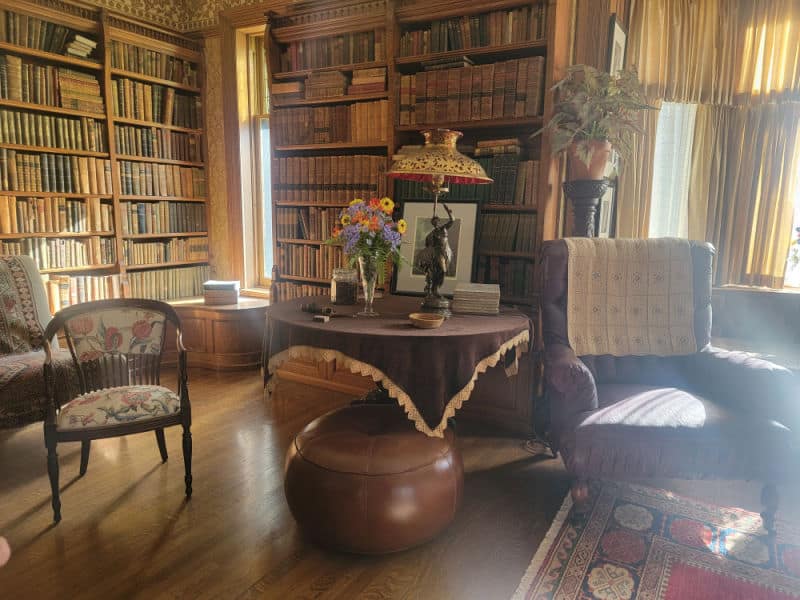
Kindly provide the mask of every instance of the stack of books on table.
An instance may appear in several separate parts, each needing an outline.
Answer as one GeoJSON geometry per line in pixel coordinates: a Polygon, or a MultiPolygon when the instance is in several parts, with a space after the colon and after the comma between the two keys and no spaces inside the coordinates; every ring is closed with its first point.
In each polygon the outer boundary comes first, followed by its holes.
{"type": "Polygon", "coordinates": [[[239,287],[239,281],[231,281],[209,280],[203,283],[204,299],[206,305],[221,305],[234,304],[238,303],[239,287]]]}
{"type": "Polygon", "coordinates": [[[474,314],[495,315],[499,313],[500,293],[500,287],[496,284],[462,283],[458,283],[454,291],[452,307],[453,312],[458,313],[474,314]]]}

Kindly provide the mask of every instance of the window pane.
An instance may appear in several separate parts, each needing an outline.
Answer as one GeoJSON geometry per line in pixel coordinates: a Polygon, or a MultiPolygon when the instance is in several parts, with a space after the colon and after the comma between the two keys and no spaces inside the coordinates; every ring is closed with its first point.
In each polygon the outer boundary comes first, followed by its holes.
{"type": "Polygon", "coordinates": [[[649,237],[688,237],[688,202],[692,146],[693,142],[696,110],[696,105],[664,102],[660,110],[656,136],[649,230],[649,237]]]}
{"type": "Polygon", "coordinates": [[[784,281],[784,285],[790,287],[800,287],[800,185],[798,185],[795,191],[795,208],[794,212],[792,244],[790,248],[789,256],[784,281]]]}

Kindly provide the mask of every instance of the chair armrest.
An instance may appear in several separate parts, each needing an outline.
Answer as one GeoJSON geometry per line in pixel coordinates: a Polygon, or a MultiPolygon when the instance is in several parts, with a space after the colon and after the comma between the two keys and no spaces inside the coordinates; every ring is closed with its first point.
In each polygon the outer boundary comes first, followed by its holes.
{"type": "Polygon", "coordinates": [[[744,352],[708,347],[687,359],[687,374],[689,382],[699,393],[720,404],[774,420],[800,434],[800,379],[790,370],[765,360],[754,357],[744,352]]]}
{"type": "Polygon", "coordinates": [[[554,425],[565,418],[581,412],[596,410],[598,406],[598,399],[595,381],[591,372],[588,368],[576,355],[571,347],[561,344],[548,344],[544,353],[544,379],[554,425]]]}

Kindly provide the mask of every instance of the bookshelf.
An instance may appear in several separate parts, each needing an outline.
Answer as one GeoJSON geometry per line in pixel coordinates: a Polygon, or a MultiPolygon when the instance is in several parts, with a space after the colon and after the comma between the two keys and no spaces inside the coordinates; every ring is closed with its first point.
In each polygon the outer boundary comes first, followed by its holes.
{"type": "Polygon", "coordinates": [[[197,42],[173,32],[82,3],[0,0],[0,252],[28,252],[38,261],[54,312],[65,305],[85,300],[142,295],[163,300],[200,295],[202,281],[208,278],[208,239],[205,175],[205,143],[202,116],[202,48],[197,42]]]}
{"type": "Polygon", "coordinates": [[[308,11],[296,10],[284,15],[270,14],[266,34],[270,80],[273,234],[276,263],[273,269],[273,301],[322,292],[329,286],[332,269],[343,264],[342,248],[324,245],[341,211],[355,197],[383,196],[389,194],[385,174],[394,144],[393,114],[394,100],[390,85],[387,50],[392,47],[393,30],[385,1],[332,3],[308,11]]]}

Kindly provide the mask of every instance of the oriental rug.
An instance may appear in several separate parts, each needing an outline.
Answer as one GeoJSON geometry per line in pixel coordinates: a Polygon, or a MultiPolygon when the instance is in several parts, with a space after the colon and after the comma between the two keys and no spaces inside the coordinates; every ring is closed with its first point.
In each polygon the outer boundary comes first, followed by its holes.
{"type": "Polygon", "coordinates": [[[637,485],[606,482],[593,487],[587,510],[580,514],[573,510],[571,498],[567,497],[514,595],[514,600],[552,599],[567,600],[709,600],[717,598],[729,600],[783,600],[800,597],[800,528],[780,520],[775,538],[768,536],[757,513],[710,505],[660,490],[637,485]]]}

